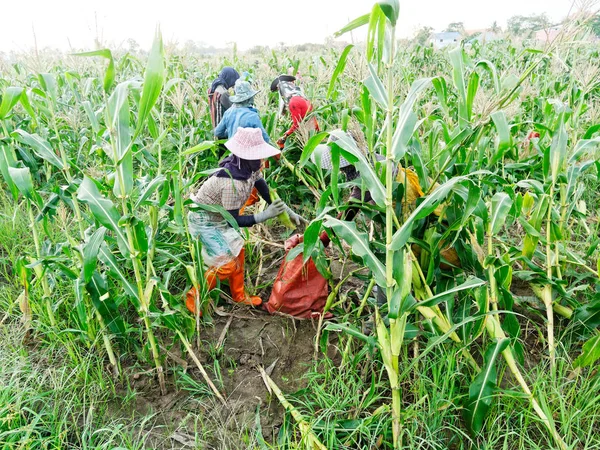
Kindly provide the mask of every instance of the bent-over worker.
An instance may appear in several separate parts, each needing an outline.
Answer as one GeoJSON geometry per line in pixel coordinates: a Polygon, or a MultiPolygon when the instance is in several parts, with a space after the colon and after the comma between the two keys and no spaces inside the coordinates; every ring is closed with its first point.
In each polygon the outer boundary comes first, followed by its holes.
{"type": "MultiPolygon", "coordinates": [[[[275,217],[286,210],[292,221],[299,225],[303,219],[295,213],[281,200],[272,201],[269,193],[269,189],[261,173],[261,160],[279,154],[279,150],[265,142],[259,128],[239,128],[234,136],[224,145],[233,153],[218,164],[222,169],[211,176],[191,198],[194,203],[202,205],[218,205],[232,215],[239,227],[248,227],[275,217]],[[269,205],[264,211],[251,215],[240,215],[239,211],[244,205],[255,186],[260,195],[269,205]]],[[[202,257],[208,268],[204,275],[209,291],[216,286],[216,280],[228,280],[233,302],[256,306],[262,303],[262,298],[248,295],[244,287],[244,240],[240,232],[231,226],[221,214],[205,211],[189,211],[188,218],[190,233],[195,238],[199,238],[202,244],[202,257]]],[[[198,298],[198,291],[193,287],[186,293],[186,307],[195,314],[198,298]]]]}

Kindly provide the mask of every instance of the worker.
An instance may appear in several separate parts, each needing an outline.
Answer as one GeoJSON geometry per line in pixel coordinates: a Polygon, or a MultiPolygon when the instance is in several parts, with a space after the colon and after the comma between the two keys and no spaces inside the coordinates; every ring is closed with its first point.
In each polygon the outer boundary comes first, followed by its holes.
{"type": "Polygon", "coordinates": [[[231,67],[224,67],[217,78],[212,83],[208,91],[208,98],[213,130],[218,125],[222,118],[225,111],[229,109],[232,105],[229,94],[229,89],[233,87],[235,83],[240,77],[239,73],[231,67]]]}
{"type": "MultiPolygon", "coordinates": [[[[295,84],[296,79],[294,76],[283,74],[276,78],[271,84],[270,90],[273,92],[279,91],[280,99],[280,114],[285,113],[286,108],[289,110],[292,121],[292,125],[277,142],[280,149],[284,148],[287,138],[296,131],[308,113],[312,110],[312,106],[304,94],[301,88],[295,84]]],[[[313,117],[311,120],[311,125],[315,131],[319,131],[319,126],[317,120],[313,117]]]]}
{"type": "MultiPolygon", "coordinates": [[[[395,165],[393,169],[393,175],[396,181],[404,184],[406,177],[409,186],[406,190],[403,204],[407,209],[413,206],[417,198],[423,196],[424,194],[420,186],[417,174],[410,169],[406,169],[395,165]]],[[[311,155],[312,162],[316,164],[320,160],[320,168],[332,171],[333,167],[330,147],[325,144],[318,144],[311,155]]],[[[340,172],[344,174],[347,182],[358,180],[360,175],[359,171],[349,162],[340,155],[339,160],[339,166],[340,172]]],[[[363,192],[360,186],[354,186],[351,192],[349,202],[363,202],[367,203],[373,201],[369,190],[363,192]]],[[[337,216],[343,220],[352,221],[359,211],[359,206],[351,206],[337,216]]],[[[348,132],[347,135],[359,148],[363,147],[360,143],[359,133],[355,132],[348,132]]],[[[326,247],[330,241],[326,231],[321,234],[321,240],[326,247]]],[[[328,144],[338,141],[337,136],[331,135],[328,140],[328,144]]],[[[374,154],[376,160],[380,162],[386,161],[384,157],[378,154],[374,154]]],[[[364,147],[362,153],[366,153],[364,147]]]]}
{"type": "Polygon", "coordinates": [[[215,136],[219,139],[232,138],[238,128],[255,128],[260,129],[264,140],[269,143],[270,139],[262,124],[260,117],[256,108],[254,108],[254,98],[260,91],[254,90],[248,81],[238,80],[235,84],[234,90],[235,94],[229,98],[233,105],[225,113],[214,131],[215,136]]]}
{"type": "MultiPolygon", "coordinates": [[[[288,212],[291,220],[298,225],[305,221],[281,200],[272,201],[269,193],[269,189],[261,174],[261,160],[279,154],[279,150],[265,142],[261,130],[257,128],[246,127],[238,129],[234,136],[226,142],[225,146],[232,153],[218,164],[222,169],[206,180],[198,191],[189,197],[194,203],[202,205],[216,205],[221,207],[233,217],[239,227],[249,227],[275,217],[284,212],[288,212]],[[247,200],[254,186],[269,206],[263,211],[250,215],[240,215],[239,211],[247,200]]],[[[248,295],[244,287],[244,240],[241,233],[230,225],[224,217],[218,213],[199,210],[188,212],[189,231],[193,238],[199,238],[202,244],[202,256],[204,263],[208,268],[204,275],[209,291],[216,286],[216,280],[228,280],[232,298],[234,302],[258,307],[262,302],[261,298],[248,295]]],[[[186,294],[186,307],[195,314],[199,298],[197,290],[193,287],[186,294]]]]}

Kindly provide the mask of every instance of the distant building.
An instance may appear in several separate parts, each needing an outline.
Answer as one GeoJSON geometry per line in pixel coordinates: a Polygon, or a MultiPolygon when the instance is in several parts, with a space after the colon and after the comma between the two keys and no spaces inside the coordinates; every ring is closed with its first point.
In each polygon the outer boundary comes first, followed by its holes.
{"type": "Polygon", "coordinates": [[[550,43],[555,40],[560,33],[562,28],[563,27],[559,25],[536,31],[534,35],[534,39],[539,42],[546,43],[550,43]]]}
{"type": "Polygon", "coordinates": [[[434,46],[436,48],[443,48],[448,46],[457,45],[461,40],[461,34],[458,32],[443,32],[439,33],[434,33],[430,39],[430,41],[434,46]]]}

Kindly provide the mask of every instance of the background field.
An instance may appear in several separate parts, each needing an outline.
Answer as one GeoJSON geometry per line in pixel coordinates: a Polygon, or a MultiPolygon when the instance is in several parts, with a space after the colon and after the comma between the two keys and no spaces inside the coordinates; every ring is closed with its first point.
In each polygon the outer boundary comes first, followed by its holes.
{"type": "MultiPolygon", "coordinates": [[[[229,449],[358,448],[465,449],[599,449],[600,383],[596,362],[600,354],[599,206],[600,67],[597,43],[590,42],[586,24],[573,21],[552,44],[535,48],[527,42],[496,41],[437,51],[430,47],[390,44],[394,12],[376,7],[371,14],[371,40],[361,47],[271,50],[204,58],[163,47],[159,34],[150,55],[99,51],[86,55],[31,54],[0,62],[0,168],[3,176],[0,204],[0,448],[210,448],[229,449]],[[327,307],[334,313],[333,321],[301,321],[230,306],[226,288],[211,297],[203,294],[204,316],[196,320],[183,308],[182,295],[192,284],[202,287],[198,244],[188,238],[186,218],[187,198],[225,153],[213,140],[205,91],[225,64],[244,72],[262,89],[256,104],[273,142],[289,127],[288,118],[277,116],[278,97],[267,90],[274,76],[292,69],[313,105],[323,133],[314,136],[303,128],[288,142],[282,162],[264,172],[267,180],[288,204],[312,222],[305,231],[304,251],[314,259],[334,290],[327,307]],[[424,195],[414,204],[406,202],[409,180],[389,180],[387,163],[362,170],[361,185],[378,194],[352,225],[336,219],[353,184],[316,168],[307,158],[316,144],[337,128],[356,132],[365,154],[343,141],[333,152],[354,161],[371,160],[374,151],[415,172],[424,195]],[[265,368],[291,405],[269,390],[257,367],[265,368]],[[331,248],[323,249],[315,240],[324,227],[337,233],[331,248]],[[224,406],[206,382],[199,365],[227,401],[224,406]],[[378,305],[372,287],[388,292],[389,302],[378,305]]],[[[266,299],[284,254],[282,243],[292,233],[275,222],[249,229],[246,250],[248,288],[266,299]]]]}

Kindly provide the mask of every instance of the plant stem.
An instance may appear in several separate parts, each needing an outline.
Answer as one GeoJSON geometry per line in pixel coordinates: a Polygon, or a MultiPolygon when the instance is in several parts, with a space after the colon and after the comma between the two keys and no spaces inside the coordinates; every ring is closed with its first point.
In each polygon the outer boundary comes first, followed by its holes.
{"type": "MultiPolygon", "coordinates": [[[[512,352],[512,347],[509,345],[502,353],[511,372],[518,382],[530,401],[534,409],[558,445],[561,450],[567,450],[567,446],[559,434],[550,418],[544,411],[532,393],[527,384],[518,367],[512,352]]],[[[491,337],[498,339],[504,339],[506,336],[497,318],[493,315],[489,315],[486,319],[486,328],[491,337]]]]}
{"type": "Polygon", "coordinates": [[[223,405],[227,404],[225,400],[214,384],[210,379],[207,373],[201,363],[194,352],[187,338],[180,330],[176,330],[177,334],[184,345],[188,353],[191,357],[207,383],[215,395],[222,403],[223,405]]]}
{"type": "Polygon", "coordinates": [[[547,335],[550,361],[552,371],[556,369],[555,360],[554,325],[553,305],[552,296],[552,286],[551,282],[552,278],[552,269],[553,263],[551,234],[552,218],[554,187],[553,182],[550,187],[550,195],[547,215],[546,234],[546,255],[547,277],[548,280],[544,286],[542,293],[543,301],[545,305],[547,317],[547,335]]]}
{"type": "MultiPolygon", "coordinates": [[[[42,285],[44,298],[50,323],[52,327],[56,327],[57,323],[52,307],[51,298],[51,293],[43,267],[40,267],[38,273],[42,285]]],[[[27,198],[26,203],[33,236],[37,260],[41,261],[42,257],[40,240],[35,223],[31,201],[27,198]]]]}

